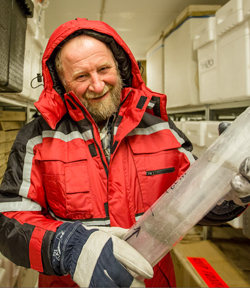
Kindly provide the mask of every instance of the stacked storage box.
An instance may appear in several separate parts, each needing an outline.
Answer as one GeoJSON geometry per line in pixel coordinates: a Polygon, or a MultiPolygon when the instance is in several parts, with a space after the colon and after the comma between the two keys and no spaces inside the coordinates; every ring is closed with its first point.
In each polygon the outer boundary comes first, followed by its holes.
{"type": "Polygon", "coordinates": [[[163,34],[157,42],[153,44],[153,46],[147,51],[146,58],[146,62],[147,82],[147,86],[153,91],[161,93],[165,93],[164,82],[165,81],[164,76],[164,35],[168,35],[174,28],[174,22],[173,22],[164,30],[163,34]]]}
{"type": "Polygon", "coordinates": [[[193,48],[193,32],[197,26],[201,26],[207,18],[211,16],[213,17],[215,13],[221,6],[217,5],[190,5],[176,18],[172,29],[165,35],[164,44],[164,78],[165,92],[168,97],[168,108],[181,107],[200,104],[199,97],[198,63],[196,51],[193,48]]]}
{"type": "Polygon", "coordinates": [[[250,41],[250,32],[249,20],[244,15],[244,9],[243,0],[231,0],[216,13],[216,27],[218,38],[218,57],[219,61],[217,77],[218,75],[218,85],[219,99],[222,101],[234,101],[246,99],[250,96],[250,41]]]}
{"type": "Polygon", "coordinates": [[[0,111],[0,183],[1,183],[4,173],[7,167],[7,163],[10,151],[16,137],[17,133],[21,127],[22,126],[22,122],[26,120],[26,113],[24,112],[8,111],[0,111]]]}
{"type": "Polygon", "coordinates": [[[205,19],[204,23],[194,30],[193,39],[193,44],[194,50],[197,50],[199,75],[199,97],[200,103],[206,104],[239,101],[244,100],[248,100],[250,96],[250,23],[249,15],[250,7],[250,0],[231,0],[215,13],[215,18],[205,19]]]}
{"type": "Polygon", "coordinates": [[[194,50],[197,50],[198,56],[199,85],[199,99],[201,103],[214,103],[218,102],[217,81],[217,53],[216,30],[216,22],[215,17],[211,17],[203,20],[205,21],[194,30],[193,36],[194,40],[193,44],[194,50]]]}

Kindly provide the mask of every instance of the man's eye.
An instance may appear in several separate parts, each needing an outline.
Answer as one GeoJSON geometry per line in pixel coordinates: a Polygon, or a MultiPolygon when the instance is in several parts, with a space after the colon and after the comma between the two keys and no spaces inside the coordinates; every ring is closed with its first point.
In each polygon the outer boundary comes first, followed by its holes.
{"type": "Polygon", "coordinates": [[[99,71],[104,71],[108,69],[110,67],[102,67],[102,69],[101,67],[99,71]]]}
{"type": "Polygon", "coordinates": [[[81,75],[77,76],[77,79],[81,79],[85,77],[87,75],[81,75]]]}

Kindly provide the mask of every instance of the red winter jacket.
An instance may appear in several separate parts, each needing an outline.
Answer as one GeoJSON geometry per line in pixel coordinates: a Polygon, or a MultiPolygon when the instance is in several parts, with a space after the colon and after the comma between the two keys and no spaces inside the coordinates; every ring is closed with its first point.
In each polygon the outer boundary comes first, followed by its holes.
{"type": "MultiPolygon", "coordinates": [[[[58,226],[64,221],[81,220],[86,225],[108,225],[129,228],[168,188],[179,176],[183,174],[194,160],[190,152],[192,147],[188,140],[168,118],[166,111],[166,96],[153,92],[147,88],[142,80],[136,61],[128,47],[114,30],[103,22],[77,19],[60,26],[51,36],[43,57],[43,67],[44,89],[36,106],[42,115],[23,127],[17,136],[10,155],[8,165],[0,190],[0,250],[5,256],[18,265],[34,269],[41,272],[39,286],[75,286],[69,276],[55,277],[51,264],[50,243],[58,226]],[[109,166],[103,152],[97,126],[88,112],[72,92],[65,94],[54,68],[54,60],[56,52],[66,38],[70,39],[72,32],[74,36],[84,33],[108,43],[118,63],[125,86],[122,92],[122,100],[113,129],[111,156],[109,166]]],[[[174,271],[170,253],[155,266],[155,277],[151,280],[146,280],[146,286],[175,286],[174,271]]]]}

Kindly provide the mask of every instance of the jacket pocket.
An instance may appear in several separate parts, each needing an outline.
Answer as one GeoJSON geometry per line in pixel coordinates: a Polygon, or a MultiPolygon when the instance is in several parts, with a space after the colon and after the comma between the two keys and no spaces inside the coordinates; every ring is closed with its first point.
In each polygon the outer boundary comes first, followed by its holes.
{"type": "Polygon", "coordinates": [[[43,173],[44,181],[44,186],[46,193],[47,201],[51,209],[58,217],[74,219],[88,219],[93,217],[93,210],[91,197],[90,192],[89,178],[87,166],[87,160],[81,160],[73,162],[65,163],[58,161],[43,161],[44,175],[43,173]]]}
{"type": "Polygon", "coordinates": [[[172,168],[158,169],[159,170],[146,171],[146,176],[151,176],[163,174],[170,173],[175,171],[175,167],[170,167],[172,168]]]}
{"type": "Polygon", "coordinates": [[[171,149],[163,149],[166,147],[154,145],[153,150],[151,145],[146,141],[140,143],[141,146],[139,150],[137,145],[136,147],[136,142],[130,143],[130,146],[133,154],[134,164],[136,169],[144,205],[147,210],[176,180],[178,174],[179,164],[179,158],[178,147],[171,149]]]}

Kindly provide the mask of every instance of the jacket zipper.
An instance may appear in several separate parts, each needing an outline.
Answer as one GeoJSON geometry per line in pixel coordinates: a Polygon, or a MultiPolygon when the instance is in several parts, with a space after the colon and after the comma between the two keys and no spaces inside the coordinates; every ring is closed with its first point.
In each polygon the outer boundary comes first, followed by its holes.
{"type": "Polygon", "coordinates": [[[67,95],[71,97],[70,98],[74,101],[75,105],[77,105],[81,110],[84,116],[89,123],[90,125],[89,124],[93,137],[94,143],[95,143],[97,148],[103,165],[106,173],[107,179],[108,177],[109,171],[107,166],[103,158],[101,150],[98,144],[97,143],[97,142],[94,135],[93,126],[91,122],[88,118],[87,116],[86,118],[86,114],[83,107],[80,106],[75,100],[76,99],[72,99],[72,98],[69,94],[67,95]]]}
{"type": "MultiPolygon", "coordinates": [[[[120,104],[117,111],[117,117],[119,114],[119,110],[120,112],[121,107],[123,104],[125,102],[132,91],[132,89],[131,89],[123,100],[120,104]]],[[[112,147],[114,139],[114,132],[115,122],[117,121],[114,121],[113,125],[112,123],[112,127],[111,142],[111,147],[112,147]]],[[[110,157],[111,159],[111,154],[110,157]]]]}
{"type": "Polygon", "coordinates": [[[146,171],[146,176],[152,176],[161,174],[170,173],[175,171],[175,167],[170,167],[172,168],[158,169],[159,170],[146,171]]]}

